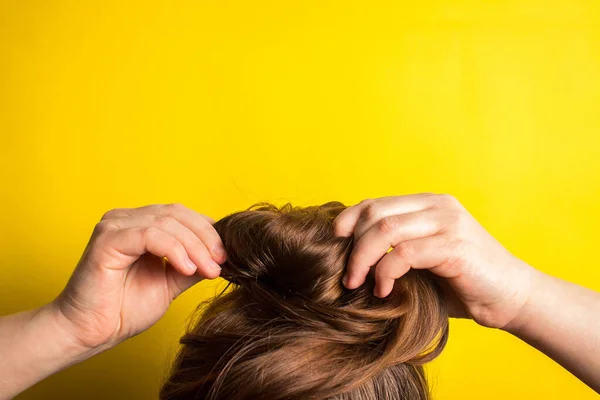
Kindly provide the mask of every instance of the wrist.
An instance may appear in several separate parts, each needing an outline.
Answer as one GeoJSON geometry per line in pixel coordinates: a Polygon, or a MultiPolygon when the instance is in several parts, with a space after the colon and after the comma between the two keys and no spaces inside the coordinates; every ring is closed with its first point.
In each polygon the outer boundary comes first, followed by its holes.
{"type": "Polygon", "coordinates": [[[543,291],[547,281],[548,275],[534,268],[531,268],[531,278],[527,293],[525,302],[522,304],[514,318],[501,329],[516,336],[520,336],[527,328],[532,321],[537,307],[537,303],[540,295],[543,291]]]}
{"type": "Polygon", "coordinates": [[[68,325],[61,315],[55,303],[50,303],[42,307],[3,317],[0,321],[0,398],[12,398],[24,390],[49,376],[96,354],[100,350],[87,348],[77,341],[70,331],[68,325]]]}
{"type": "Polygon", "coordinates": [[[40,308],[41,312],[49,314],[47,318],[51,319],[55,330],[63,339],[63,345],[67,347],[75,357],[85,359],[109,349],[113,346],[109,343],[98,343],[92,344],[82,339],[86,335],[81,331],[81,327],[77,326],[64,312],[60,302],[60,297],[40,308]]]}
{"type": "Polygon", "coordinates": [[[56,344],[56,348],[64,355],[63,360],[66,365],[62,368],[75,364],[103,351],[105,349],[91,348],[80,341],[74,326],[62,312],[58,304],[53,301],[36,310],[33,323],[41,327],[45,327],[45,337],[49,340],[56,344]]]}

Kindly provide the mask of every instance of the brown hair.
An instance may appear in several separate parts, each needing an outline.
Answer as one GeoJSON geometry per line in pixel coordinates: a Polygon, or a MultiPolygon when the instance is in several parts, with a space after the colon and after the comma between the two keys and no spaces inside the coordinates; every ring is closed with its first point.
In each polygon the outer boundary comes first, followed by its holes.
{"type": "Polygon", "coordinates": [[[233,287],[207,304],[199,321],[181,339],[182,346],[169,377],[161,389],[160,398],[164,400],[186,400],[195,399],[218,400],[266,399],[273,400],[354,400],[399,399],[424,400],[430,398],[423,365],[439,355],[446,343],[448,335],[448,316],[441,288],[427,271],[412,270],[396,281],[393,291],[386,299],[373,296],[374,281],[370,275],[363,286],[354,290],[345,289],[340,282],[352,247],[352,239],[333,236],[332,221],[346,207],[337,201],[305,208],[286,205],[280,208],[262,203],[219,220],[214,226],[222,238],[228,257],[222,268],[222,275],[233,287]]]}

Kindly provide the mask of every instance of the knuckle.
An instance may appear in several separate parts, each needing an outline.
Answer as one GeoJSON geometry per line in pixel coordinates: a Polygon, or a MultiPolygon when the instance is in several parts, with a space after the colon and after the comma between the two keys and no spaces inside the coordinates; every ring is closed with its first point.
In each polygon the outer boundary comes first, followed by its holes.
{"type": "Polygon", "coordinates": [[[358,203],[358,205],[363,205],[363,206],[374,202],[374,200],[370,198],[367,198],[358,203]]]}
{"type": "Polygon", "coordinates": [[[140,233],[147,239],[145,240],[151,241],[160,240],[161,244],[171,249],[181,244],[173,237],[164,233],[163,231],[158,228],[154,226],[142,227],[140,233]]]}
{"type": "Polygon", "coordinates": [[[445,225],[446,230],[453,232],[455,235],[462,231],[465,226],[466,222],[465,214],[459,210],[455,209],[450,212],[446,216],[444,225],[445,225]]]}
{"type": "Polygon", "coordinates": [[[367,203],[366,204],[361,213],[361,217],[365,220],[369,221],[376,220],[378,217],[380,213],[380,208],[379,206],[376,202],[372,201],[367,203]]]}
{"type": "Polygon", "coordinates": [[[395,227],[396,229],[397,221],[393,216],[388,216],[383,218],[378,222],[378,227],[379,231],[383,234],[388,234],[394,231],[395,227]]]}
{"type": "Polygon", "coordinates": [[[210,220],[204,218],[200,218],[199,220],[198,218],[198,228],[203,232],[211,232],[215,231],[215,228],[213,226],[213,225],[210,220]]]}
{"type": "Polygon", "coordinates": [[[107,233],[115,230],[119,227],[110,222],[105,221],[107,220],[103,220],[96,224],[96,225],[94,229],[94,233],[96,236],[103,235],[107,233]]]}
{"type": "Polygon", "coordinates": [[[176,239],[170,236],[167,240],[167,244],[169,248],[173,250],[180,255],[186,253],[186,252],[182,244],[176,239]]]}
{"type": "Polygon", "coordinates": [[[201,220],[204,221],[210,225],[214,225],[216,221],[211,217],[207,215],[202,214],[198,214],[202,217],[201,220]]]}
{"type": "Polygon", "coordinates": [[[116,210],[109,210],[102,215],[101,220],[111,219],[110,218],[114,215],[114,211],[116,210]]]}
{"type": "Polygon", "coordinates": [[[179,203],[169,203],[171,204],[166,204],[165,207],[167,210],[167,211],[172,213],[181,211],[186,208],[185,207],[183,204],[179,203]]]}
{"type": "Polygon", "coordinates": [[[390,268],[386,268],[382,266],[375,269],[375,274],[376,280],[388,279],[393,278],[393,274],[390,268]]]}
{"type": "Polygon", "coordinates": [[[110,219],[113,218],[117,217],[122,216],[125,214],[125,209],[123,208],[115,208],[117,209],[112,209],[104,213],[101,219],[102,220],[110,219]]]}
{"type": "Polygon", "coordinates": [[[160,230],[153,226],[145,226],[147,227],[142,227],[140,231],[141,235],[142,235],[149,239],[156,237],[160,232],[160,230]]]}
{"type": "Polygon", "coordinates": [[[412,256],[413,252],[412,246],[409,243],[405,242],[400,242],[395,248],[395,252],[398,257],[404,260],[408,260],[412,256]]]}
{"type": "Polygon", "coordinates": [[[440,194],[436,196],[436,204],[440,207],[453,208],[457,208],[460,204],[457,199],[453,196],[449,194],[440,194]]]}
{"type": "Polygon", "coordinates": [[[207,222],[207,223],[198,224],[197,228],[198,230],[194,232],[193,236],[199,240],[207,243],[212,242],[219,241],[219,235],[212,225],[207,222]]]}

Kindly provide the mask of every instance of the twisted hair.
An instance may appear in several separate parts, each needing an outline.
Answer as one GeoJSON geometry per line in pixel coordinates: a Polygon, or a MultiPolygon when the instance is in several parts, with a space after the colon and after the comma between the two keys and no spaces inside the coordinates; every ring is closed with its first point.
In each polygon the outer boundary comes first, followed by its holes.
{"type": "Polygon", "coordinates": [[[222,239],[229,258],[222,266],[221,276],[230,282],[231,289],[210,302],[196,325],[180,339],[182,346],[169,377],[161,389],[160,398],[164,400],[239,400],[258,399],[281,400],[361,400],[394,399],[425,400],[430,398],[423,365],[439,355],[446,343],[448,335],[448,316],[441,288],[427,271],[411,270],[396,282],[392,292],[385,300],[373,296],[374,280],[370,274],[365,284],[354,290],[347,290],[340,282],[352,247],[352,239],[333,235],[333,219],[346,207],[337,201],[323,205],[308,207],[276,206],[262,203],[219,220],[214,226],[222,239]]]}

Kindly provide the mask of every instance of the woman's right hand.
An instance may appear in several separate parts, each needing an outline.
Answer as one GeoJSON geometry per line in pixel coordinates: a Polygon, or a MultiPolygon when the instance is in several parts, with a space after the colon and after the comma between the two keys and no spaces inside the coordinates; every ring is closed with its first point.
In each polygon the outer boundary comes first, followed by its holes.
{"type": "Polygon", "coordinates": [[[217,278],[220,274],[220,263],[225,262],[226,256],[220,237],[212,225],[214,220],[179,204],[168,204],[126,209],[117,209],[107,212],[96,226],[82,257],[66,287],[53,304],[60,321],[79,343],[86,348],[101,350],[114,345],[149,328],[163,316],[173,299],[203,278],[217,278]],[[163,262],[164,257],[168,258],[168,263],[163,262]]]}
{"type": "Polygon", "coordinates": [[[347,288],[352,289],[363,284],[368,273],[373,265],[376,282],[375,295],[385,298],[391,291],[395,281],[411,268],[428,269],[441,278],[448,297],[451,316],[471,318],[481,325],[489,327],[503,328],[516,318],[528,300],[534,281],[540,273],[511,254],[482,227],[454,197],[447,195],[420,194],[366,200],[343,211],[334,221],[334,228],[337,235],[354,237],[354,249],[350,257],[344,281],[347,288]]]}

